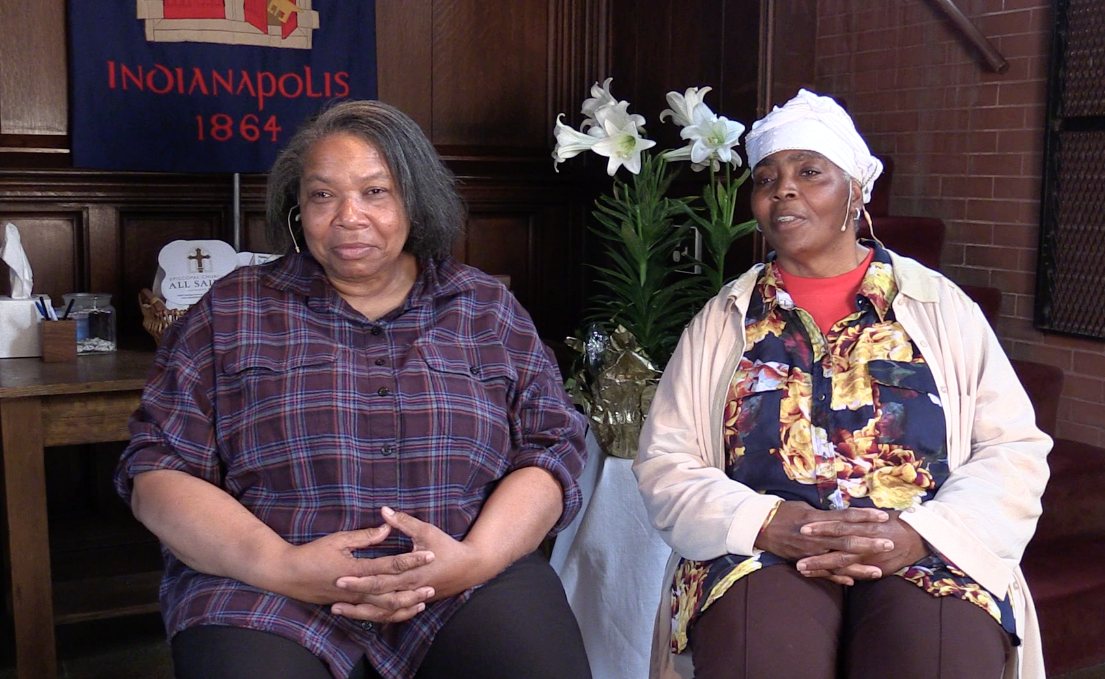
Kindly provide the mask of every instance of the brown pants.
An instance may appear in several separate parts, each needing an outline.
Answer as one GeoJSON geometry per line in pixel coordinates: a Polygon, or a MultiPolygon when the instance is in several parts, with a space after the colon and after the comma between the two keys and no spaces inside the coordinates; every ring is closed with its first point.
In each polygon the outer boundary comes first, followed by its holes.
{"type": "Polygon", "coordinates": [[[1011,638],[991,616],[977,605],[952,597],[934,597],[913,584],[895,576],[845,587],[823,579],[809,579],[799,574],[793,567],[782,563],[753,573],[739,580],[694,623],[689,634],[696,679],[871,679],[887,677],[902,679],[999,679],[1011,650],[1011,638]]]}

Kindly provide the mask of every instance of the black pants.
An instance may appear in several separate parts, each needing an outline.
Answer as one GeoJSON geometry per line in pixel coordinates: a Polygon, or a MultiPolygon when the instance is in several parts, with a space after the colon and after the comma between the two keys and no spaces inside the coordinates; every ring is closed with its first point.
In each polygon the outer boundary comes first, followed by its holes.
{"type": "MultiPolygon", "coordinates": [[[[475,592],[438,632],[417,674],[417,679],[462,679],[466,677],[485,679],[591,679],[581,634],[558,577],[542,556],[533,554],[523,558],[475,592]]],[[[199,626],[182,631],[171,640],[176,679],[333,679],[325,663],[294,641],[267,632],[223,626],[199,626]]],[[[380,679],[363,657],[349,679],[380,679]]]]}
{"type": "Polygon", "coordinates": [[[896,575],[843,588],[825,579],[804,578],[793,566],[779,564],[757,571],[738,581],[698,619],[689,632],[696,679],[831,679],[842,678],[853,679],[999,679],[1011,651],[1011,638],[989,614],[976,605],[950,596],[937,598],[896,575]]]}

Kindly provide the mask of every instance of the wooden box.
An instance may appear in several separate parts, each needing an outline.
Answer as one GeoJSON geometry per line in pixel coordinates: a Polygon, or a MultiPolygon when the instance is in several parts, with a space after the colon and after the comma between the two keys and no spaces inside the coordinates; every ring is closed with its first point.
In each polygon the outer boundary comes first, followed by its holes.
{"type": "Polygon", "coordinates": [[[40,323],[42,339],[42,361],[51,363],[76,361],[77,356],[76,327],[76,321],[70,320],[60,320],[56,321],[44,320],[40,323]]]}

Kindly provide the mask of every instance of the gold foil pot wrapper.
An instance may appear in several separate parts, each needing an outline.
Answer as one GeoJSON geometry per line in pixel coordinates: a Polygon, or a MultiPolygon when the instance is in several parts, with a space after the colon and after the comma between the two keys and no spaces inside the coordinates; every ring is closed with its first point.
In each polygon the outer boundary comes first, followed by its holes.
{"type": "MultiPolygon", "coordinates": [[[[609,455],[624,458],[635,458],[641,428],[654,396],[660,373],[646,356],[638,350],[636,341],[630,333],[620,326],[612,335],[603,356],[602,366],[597,373],[585,380],[582,372],[571,382],[569,390],[575,403],[581,405],[602,448],[609,455]]],[[[567,338],[568,345],[583,353],[583,342],[575,338],[567,338]]]]}

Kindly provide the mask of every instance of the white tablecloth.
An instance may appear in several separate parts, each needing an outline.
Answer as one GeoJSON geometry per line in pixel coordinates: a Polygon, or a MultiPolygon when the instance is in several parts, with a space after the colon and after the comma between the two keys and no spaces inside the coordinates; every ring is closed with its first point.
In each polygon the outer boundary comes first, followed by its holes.
{"type": "Polygon", "coordinates": [[[647,679],[654,620],[659,603],[664,569],[671,550],[650,525],[631,468],[632,461],[605,456],[589,432],[587,466],[580,481],[584,494],[584,507],[571,525],[557,537],[550,561],[562,580],[568,599],[580,626],[594,679],[647,679]]]}

